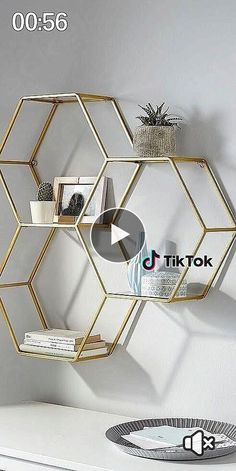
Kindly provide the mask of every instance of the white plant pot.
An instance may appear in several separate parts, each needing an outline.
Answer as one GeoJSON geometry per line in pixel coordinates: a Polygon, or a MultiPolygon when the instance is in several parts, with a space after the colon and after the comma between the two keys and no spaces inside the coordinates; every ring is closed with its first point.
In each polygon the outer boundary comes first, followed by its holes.
{"type": "MultiPolygon", "coordinates": [[[[180,276],[180,273],[175,273],[164,271],[154,271],[150,274],[142,276],[141,292],[143,297],[154,297],[169,298],[173,290],[177,283],[180,276]]],[[[185,297],[187,294],[187,281],[183,280],[177,292],[177,297],[185,297]]]]}
{"type": "Polygon", "coordinates": [[[30,201],[30,205],[32,221],[33,223],[37,224],[41,223],[42,224],[48,224],[53,223],[54,216],[55,212],[55,206],[56,202],[54,201],[30,201]]]}

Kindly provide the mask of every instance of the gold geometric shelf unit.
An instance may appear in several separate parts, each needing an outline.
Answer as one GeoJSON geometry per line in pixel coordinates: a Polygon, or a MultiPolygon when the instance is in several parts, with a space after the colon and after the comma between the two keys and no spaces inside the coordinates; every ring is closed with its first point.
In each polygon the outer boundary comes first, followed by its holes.
{"type": "MultiPolygon", "coordinates": [[[[0,145],[0,165],[23,165],[28,167],[38,187],[41,181],[36,166],[36,160],[38,152],[58,107],[65,104],[76,103],[80,106],[89,127],[102,154],[104,161],[97,177],[96,181],[79,217],[74,224],[35,224],[22,222],[2,171],[0,171],[0,180],[7,197],[17,223],[17,227],[0,267],[0,274],[2,275],[22,229],[30,227],[49,227],[49,233],[38,256],[31,273],[27,281],[0,284],[0,288],[27,287],[43,328],[47,330],[48,324],[34,287],[33,282],[51,242],[57,230],[68,228],[74,229],[78,237],[99,282],[103,293],[103,297],[94,315],[93,319],[89,324],[80,348],[73,358],[26,352],[20,352],[19,343],[5,305],[0,297],[0,308],[10,334],[17,353],[26,357],[32,357],[71,362],[71,363],[106,357],[113,352],[130,317],[139,303],[143,301],[170,303],[181,301],[195,300],[204,298],[207,294],[230,250],[236,237],[236,223],[234,215],[229,206],[217,180],[206,160],[200,157],[174,156],[154,159],[110,157],[108,152],[98,132],[86,105],[89,102],[100,102],[109,101],[111,104],[131,146],[133,141],[132,134],[116,100],[112,97],[80,93],[66,93],[62,94],[27,96],[20,99],[0,145]],[[201,294],[192,296],[178,297],[177,292],[189,269],[188,267],[183,270],[169,298],[142,297],[131,294],[114,293],[108,292],[93,258],[90,248],[87,244],[82,232],[82,228],[87,225],[82,223],[83,216],[95,192],[101,178],[104,174],[109,164],[114,165],[121,162],[134,164],[135,168],[132,174],[127,187],[117,207],[121,208],[125,206],[145,164],[158,165],[164,164],[169,165],[185,195],[195,217],[201,229],[201,234],[191,255],[195,256],[198,250],[207,234],[219,232],[229,232],[231,237],[223,252],[219,262],[201,294]],[[51,108],[31,155],[27,161],[17,160],[4,160],[1,155],[23,105],[25,101],[51,104],[51,108]],[[194,199],[178,167],[179,163],[189,164],[194,163],[201,165],[208,174],[209,182],[213,184],[215,193],[220,200],[229,218],[229,225],[225,227],[207,227],[194,199]],[[84,358],[80,356],[87,340],[99,317],[106,302],[109,298],[126,299],[131,301],[116,335],[109,345],[107,354],[84,358]]],[[[104,229],[107,225],[101,225],[104,229]]]]}

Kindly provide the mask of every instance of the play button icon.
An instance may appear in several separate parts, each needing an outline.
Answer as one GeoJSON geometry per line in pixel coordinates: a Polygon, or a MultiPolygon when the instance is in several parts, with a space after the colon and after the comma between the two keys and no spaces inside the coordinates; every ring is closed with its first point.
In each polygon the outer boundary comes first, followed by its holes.
{"type": "Polygon", "coordinates": [[[113,245],[116,243],[117,243],[130,235],[129,233],[120,228],[114,224],[111,224],[111,245],[113,245]]]}
{"type": "Polygon", "coordinates": [[[103,212],[92,225],[90,234],[91,244],[95,252],[101,257],[111,262],[121,263],[130,260],[136,256],[142,248],[145,242],[145,233],[143,225],[140,219],[132,212],[122,208],[113,208],[103,212]],[[103,221],[103,225],[101,225],[101,221],[103,221]]]}

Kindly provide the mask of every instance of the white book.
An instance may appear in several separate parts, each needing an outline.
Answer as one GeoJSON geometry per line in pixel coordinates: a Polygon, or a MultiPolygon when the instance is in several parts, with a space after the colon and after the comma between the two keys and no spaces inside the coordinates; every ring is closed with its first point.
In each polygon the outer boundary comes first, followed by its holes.
{"type": "MultiPolygon", "coordinates": [[[[55,356],[59,356],[71,358],[75,358],[76,352],[61,350],[63,349],[59,349],[44,347],[30,345],[22,344],[20,346],[20,351],[25,352],[36,353],[55,356]]],[[[102,348],[90,350],[84,351],[83,350],[80,356],[81,358],[100,355],[108,354],[108,350],[106,346],[102,348]]]]}
{"type": "MultiPolygon", "coordinates": [[[[79,331],[68,330],[62,329],[46,329],[42,330],[28,332],[25,333],[25,340],[33,339],[36,340],[57,342],[62,343],[60,342],[71,344],[73,345],[81,343],[84,337],[84,333],[79,331]]],[[[88,339],[86,343],[96,342],[101,340],[100,334],[91,334],[88,339]]]]}
{"type": "Polygon", "coordinates": [[[201,429],[197,428],[186,428],[167,426],[160,426],[156,427],[146,427],[142,430],[131,432],[130,435],[134,437],[138,437],[144,440],[153,440],[159,443],[168,445],[169,446],[178,446],[182,444],[185,436],[191,435],[201,429]]]}
{"type": "MultiPolygon", "coordinates": [[[[183,445],[184,437],[189,436],[201,430],[204,434],[204,436],[208,437],[214,435],[216,442],[220,442],[224,440],[223,434],[214,434],[203,429],[198,427],[186,428],[167,426],[160,426],[158,427],[145,427],[142,430],[136,431],[130,433],[130,442],[134,437],[135,441],[137,439],[144,444],[146,440],[148,448],[152,443],[152,442],[156,442],[157,447],[164,447],[179,446],[183,445]]],[[[195,439],[198,441],[196,442],[201,441],[201,436],[195,439]]],[[[149,448],[153,448],[151,445],[149,448]]]]}
{"type": "MultiPolygon", "coordinates": [[[[79,347],[79,344],[71,344],[60,342],[53,341],[53,342],[41,340],[29,339],[25,339],[24,342],[25,345],[31,345],[41,347],[51,348],[68,351],[72,351],[73,352],[78,351],[79,347]]],[[[90,343],[86,343],[83,348],[84,350],[88,350],[102,348],[106,346],[106,342],[102,340],[101,341],[90,343]]]]}
{"type": "MultiPolygon", "coordinates": [[[[131,443],[136,445],[143,449],[154,449],[167,448],[176,447],[177,445],[173,444],[165,442],[167,441],[162,442],[161,440],[157,440],[146,438],[136,435],[133,433],[134,434],[124,435],[121,437],[130,442],[131,443]]],[[[204,431],[204,435],[207,436],[213,435],[215,439],[215,441],[218,445],[218,447],[225,445],[226,446],[235,446],[235,442],[229,439],[226,435],[222,434],[214,434],[204,431]]],[[[196,443],[198,444],[201,442],[197,439],[196,443]]],[[[196,427],[195,431],[202,430],[197,428],[196,427]]],[[[178,446],[180,446],[183,444],[179,444],[178,446]]]]}

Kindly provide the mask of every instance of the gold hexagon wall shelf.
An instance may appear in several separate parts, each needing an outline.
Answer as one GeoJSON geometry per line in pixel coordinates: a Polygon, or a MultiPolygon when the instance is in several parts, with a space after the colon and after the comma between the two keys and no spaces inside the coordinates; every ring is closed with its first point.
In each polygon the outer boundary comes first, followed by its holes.
{"type": "Polygon", "coordinates": [[[27,161],[0,159],[0,165],[27,165],[37,185],[41,182],[36,166],[36,160],[37,154],[57,109],[60,104],[67,103],[78,103],[84,115],[104,159],[104,162],[98,174],[97,179],[80,215],[74,224],[43,224],[39,225],[22,222],[2,172],[0,172],[0,180],[16,220],[17,227],[6,253],[0,265],[0,271],[2,275],[22,229],[33,226],[48,227],[49,233],[37,258],[30,275],[27,281],[0,284],[0,289],[24,286],[28,289],[43,328],[48,329],[46,318],[33,285],[33,281],[55,233],[58,229],[67,227],[75,230],[90,263],[94,270],[103,292],[103,296],[92,320],[89,324],[82,342],[78,351],[73,358],[20,351],[20,347],[6,308],[1,298],[0,307],[17,353],[25,356],[74,362],[105,357],[113,352],[128,321],[138,303],[142,301],[163,302],[168,303],[178,301],[201,299],[206,296],[226,258],[232,246],[236,236],[236,223],[234,215],[229,206],[217,180],[206,160],[200,157],[185,157],[175,156],[155,159],[110,157],[86,106],[86,102],[99,102],[110,101],[118,119],[132,147],[132,134],[115,99],[111,97],[79,93],[68,93],[63,94],[32,96],[22,97],[18,104],[3,138],[0,148],[1,154],[19,114],[24,101],[31,101],[51,104],[51,108],[31,155],[27,161]],[[202,293],[197,295],[181,297],[177,296],[178,290],[189,269],[188,267],[183,270],[169,298],[158,298],[112,293],[107,290],[95,262],[90,248],[86,242],[82,232],[82,218],[108,165],[119,162],[135,164],[135,169],[117,208],[125,207],[133,188],[136,183],[142,168],[147,164],[157,165],[164,164],[170,165],[201,229],[201,234],[191,255],[196,255],[204,239],[208,234],[217,233],[230,233],[230,239],[225,247],[221,257],[202,293]],[[216,195],[220,200],[229,220],[229,225],[222,227],[208,227],[180,170],[178,164],[187,164],[195,163],[201,166],[206,171],[209,178],[209,183],[212,183],[216,195]],[[128,310],[125,315],[114,339],[108,346],[108,354],[85,358],[81,356],[87,339],[95,325],[102,311],[103,306],[109,298],[126,299],[130,301],[128,310]]]}

